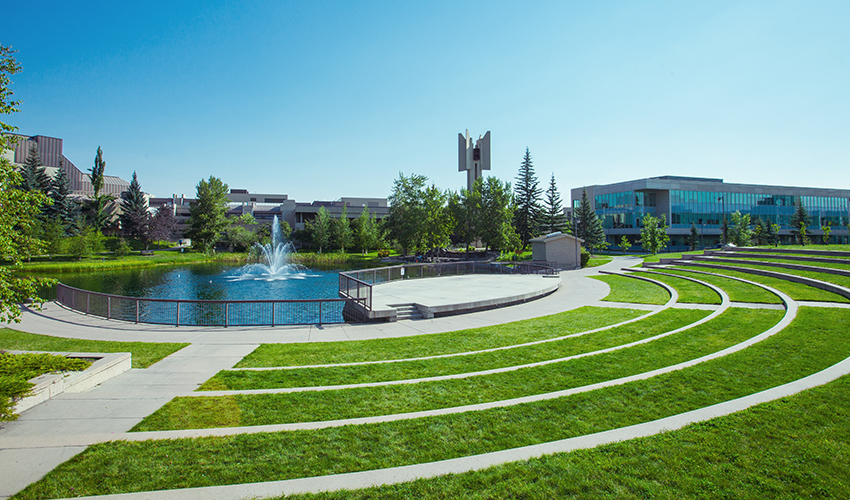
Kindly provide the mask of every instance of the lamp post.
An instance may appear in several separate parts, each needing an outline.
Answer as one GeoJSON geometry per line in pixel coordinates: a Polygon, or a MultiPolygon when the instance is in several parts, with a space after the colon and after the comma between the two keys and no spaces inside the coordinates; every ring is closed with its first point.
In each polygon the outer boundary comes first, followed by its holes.
{"type": "Polygon", "coordinates": [[[702,250],[705,250],[704,241],[704,232],[703,219],[699,217],[698,221],[700,225],[700,237],[702,250]]]}
{"type": "Polygon", "coordinates": [[[726,245],[727,241],[726,240],[727,237],[726,232],[726,222],[725,205],[725,201],[724,196],[718,197],[718,202],[722,202],[722,209],[721,209],[723,217],[723,223],[721,227],[721,235],[722,245],[726,245]]]}
{"type": "Polygon", "coordinates": [[[572,228],[574,240],[576,261],[576,268],[581,269],[581,253],[578,244],[577,230],[575,222],[575,215],[574,211],[575,209],[574,207],[571,213],[572,228]]]}

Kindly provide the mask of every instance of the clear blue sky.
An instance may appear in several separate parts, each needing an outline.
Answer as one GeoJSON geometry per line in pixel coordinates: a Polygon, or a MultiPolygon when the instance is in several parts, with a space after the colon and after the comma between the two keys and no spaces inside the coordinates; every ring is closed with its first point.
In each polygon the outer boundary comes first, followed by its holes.
{"type": "Polygon", "coordinates": [[[107,173],[129,179],[136,170],[143,189],[158,196],[193,195],[199,179],[215,175],[232,187],[263,193],[284,193],[300,201],[356,196],[385,197],[399,172],[424,174],[441,189],[465,187],[465,175],[457,172],[457,134],[468,128],[474,136],[492,131],[493,175],[512,182],[527,146],[544,187],[553,172],[564,199],[572,187],[661,175],[716,176],[730,182],[850,188],[850,3],[846,1],[669,1],[437,2],[299,1],[39,2],[6,3],[0,44],[14,46],[23,69],[12,85],[22,113],[2,118],[24,132],[65,138],[65,153],[82,171],[91,167],[97,146],[103,147],[107,173]]]}

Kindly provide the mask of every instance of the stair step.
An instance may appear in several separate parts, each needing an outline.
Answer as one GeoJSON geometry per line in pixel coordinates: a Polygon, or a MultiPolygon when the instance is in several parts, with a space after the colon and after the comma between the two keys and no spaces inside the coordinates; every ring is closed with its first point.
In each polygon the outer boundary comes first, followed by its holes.
{"type": "Polygon", "coordinates": [[[415,319],[419,319],[423,317],[421,313],[418,309],[414,304],[400,304],[396,305],[392,305],[397,311],[397,320],[415,319]]]}

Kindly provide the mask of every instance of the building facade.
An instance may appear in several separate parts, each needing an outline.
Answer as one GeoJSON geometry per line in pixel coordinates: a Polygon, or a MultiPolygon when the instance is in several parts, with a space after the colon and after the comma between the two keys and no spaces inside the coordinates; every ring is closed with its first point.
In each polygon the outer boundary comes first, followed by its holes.
{"type": "Polygon", "coordinates": [[[670,246],[677,249],[687,246],[686,242],[692,223],[699,233],[704,247],[716,245],[720,242],[724,218],[731,225],[731,214],[737,211],[780,226],[779,234],[782,243],[792,243],[790,221],[799,203],[806,207],[811,221],[809,231],[812,242],[820,242],[823,232],[821,226],[831,226],[831,243],[850,243],[848,228],[850,216],[850,189],[795,187],[724,183],[722,179],[672,176],[661,176],[605,185],[596,185],[571,189],[573,211],[579,206],[584,189],[603,226],[608,242],[615,247],[624,234],[636,245],[640,238],[641,220],[646,213],[658,217],[664,215],[669,226],[670,246]]]}

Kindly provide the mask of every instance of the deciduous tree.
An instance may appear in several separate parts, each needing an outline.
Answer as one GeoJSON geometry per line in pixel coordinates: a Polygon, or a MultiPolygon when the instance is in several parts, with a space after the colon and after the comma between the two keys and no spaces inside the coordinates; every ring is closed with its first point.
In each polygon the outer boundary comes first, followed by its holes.
{"type": "Polygon", "coordinates": [[[642,219],[641,236],[641,244],[644,250],[652,254],[656,254],[669,243],[669,237],[667,233],[666,217],[662,214],[659,219],[647,213],[642,219]]]}
{"type": "Polygon", "coordinates": [[[228,204],[227,196],[228,186],[216,177],[210,176],[209,180],[201,180],[196,189],[196,200],[190,204],[190,216],[187,222],[188,228],[186,235],[192,239],[193,246],[197,246],[205,253],[211,253],[223,230],[229,223],[226,216],[228,204]]]}
{"type": "Polygon", "coordinates": [[[416,251],[422,247],[423,225],[425,221],[424,189],[427,177],[413,173],[407,178],[400,172],[399,178],[394,181],[393,189],[389,199],[389,211],[386,223],[390,238],[396,240],[401,247],[405,256],[410,251],[416,251]]]}

